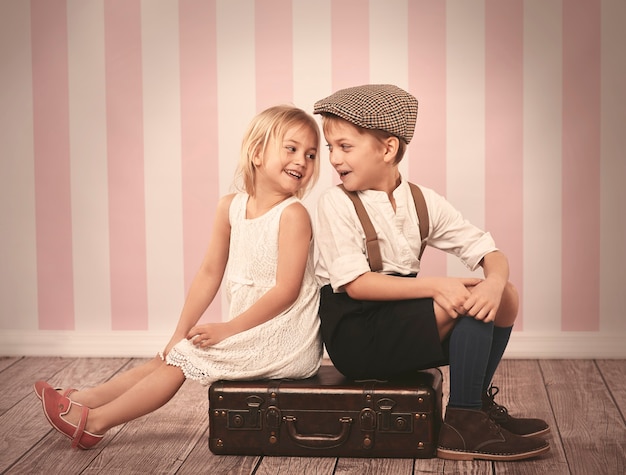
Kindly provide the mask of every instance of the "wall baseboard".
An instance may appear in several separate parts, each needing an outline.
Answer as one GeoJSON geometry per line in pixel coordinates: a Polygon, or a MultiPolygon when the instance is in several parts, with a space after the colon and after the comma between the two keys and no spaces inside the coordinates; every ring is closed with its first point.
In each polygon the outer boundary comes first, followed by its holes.
{"type": "MultiPolygon", "coordinates": [[[[101,332],[61,331],[37,331],[3,330],[0,336],[0,356],[52,356],[75,357],[151,357],[158,353],[169,341],[170,335],[166,333],[130,331],[101,332]]],[[[516,359],[626,359],[626,337],[622,334],[594,332],[557,332],[549,333],[527,332],[514,332],[505,354],[505,358],[516,359]]]]}

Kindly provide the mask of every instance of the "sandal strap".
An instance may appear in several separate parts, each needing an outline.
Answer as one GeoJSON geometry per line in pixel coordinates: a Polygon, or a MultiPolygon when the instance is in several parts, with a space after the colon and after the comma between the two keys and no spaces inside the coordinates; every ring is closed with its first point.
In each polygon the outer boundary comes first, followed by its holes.
{"type": "Polygon", "coordinates": [[[72,440],[71,447],[73,448],[77,448],[85,431],[85,428],[89,411],[89,408],[85,406],[81,406],[82,408],[81,416],[75,432],[72,440]]]}

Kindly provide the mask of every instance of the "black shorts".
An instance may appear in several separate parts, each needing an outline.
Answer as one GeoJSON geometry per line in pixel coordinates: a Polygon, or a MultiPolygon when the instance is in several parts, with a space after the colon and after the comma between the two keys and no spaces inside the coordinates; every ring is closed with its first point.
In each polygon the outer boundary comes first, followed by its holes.
{"type": "Polygon", "coordinates": [[[435,367],[448,364],[447,342],[440,342],[434,311],[432,298],[391,301],[361,301],[352,299],[345,293],[334,293],[330,285],[325,285],[321,291],[320,315],[322,335],[326,349],[335,367],[346,376],[353,379],[391,379],[400,378],[415,370],[435,367]]]}

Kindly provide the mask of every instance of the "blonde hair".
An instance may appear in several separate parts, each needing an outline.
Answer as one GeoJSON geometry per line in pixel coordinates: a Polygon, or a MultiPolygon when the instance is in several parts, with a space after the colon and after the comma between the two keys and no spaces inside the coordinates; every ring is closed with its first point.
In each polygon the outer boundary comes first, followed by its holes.
{"type": "MultiPolygon", "coordinates": [[[[251,122],[243,138],[237,173],[242,189],[251,196],[255,195],[255,190],[256,167],[253,161],[256,155],[264,156],[268,143],[272,139],[277,143],[281,143],[287,131],[295,127],[307,127],[315,134],[316,147],[319,152],[320,145],[320,131],[317,123],[314,118],[303,110],[289,105],[280,105],[268,108],[257,115],[251,122]]],[[[319,175],[319,160],[316,156],[313,165],[313,174],[307,185],[296,192],[297,198],[302,198],[306,193],[317,182],[319,175]]]]}
{"type": "Polygon", "coordinates": [[[402,159],[406,153],[407,145],[404,140],[386,131],[379,129],[370,129],[359,126],[334,114],[328,113],[321,113],[322,119],[322,126],[325,133],[330,131],[338,124],[347,124],[351,126],[361,135],[368,134],[372,136],[382,144],[385,140],[391,137],[397,137],[399,142],[396,155],[394,160],[394,164],[398,164],[402,159]]]}

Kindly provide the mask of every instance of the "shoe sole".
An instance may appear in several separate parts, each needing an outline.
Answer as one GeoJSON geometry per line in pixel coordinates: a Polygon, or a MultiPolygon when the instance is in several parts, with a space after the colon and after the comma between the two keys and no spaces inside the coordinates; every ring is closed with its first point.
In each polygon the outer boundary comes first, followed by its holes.
{"type": "Polygon", "coordinates": [[[530,434],[523,434],[525,435],[518,434],[522,437],[535,437],[544,435],[550,432],[550,428],[548,426],[547,428],[537,432],[530,434]]]}
{"type": "Polygon", "coordinates": [[[495,461],[512,461],[521,460],[538,456],[550,450],[549,444],[533,451],[516,454],[494,454],[474,452],[470,452],[438,448],[437,451],[437,457],[444,459],[462,461],[482,460],[495,461]]]}

